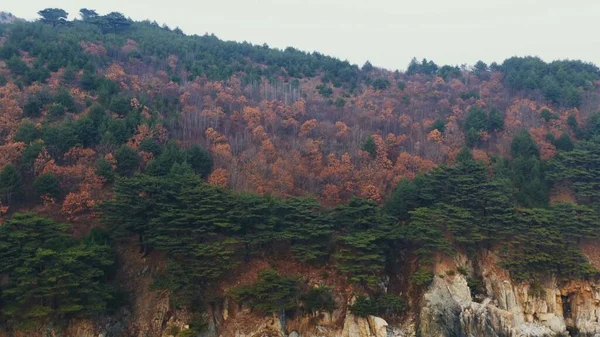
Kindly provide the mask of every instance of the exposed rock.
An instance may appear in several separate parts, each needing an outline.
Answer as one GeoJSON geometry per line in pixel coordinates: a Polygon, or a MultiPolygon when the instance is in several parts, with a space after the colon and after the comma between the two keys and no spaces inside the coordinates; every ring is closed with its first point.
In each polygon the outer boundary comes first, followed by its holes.
{"type": "Polygon", "coordinates": [[[371,331],[374,337],[386,337],[388,336],[387,331],[388,323],[383,319],[379,317],[373,316],[369,316],[368,319],[369,324],[371,329],[371,331]]]}

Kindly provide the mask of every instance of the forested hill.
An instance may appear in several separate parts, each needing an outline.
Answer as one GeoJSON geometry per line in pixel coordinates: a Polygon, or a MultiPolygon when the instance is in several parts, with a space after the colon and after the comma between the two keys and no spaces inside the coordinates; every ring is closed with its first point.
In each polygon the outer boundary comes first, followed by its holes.
{"type": "MultiPolygon", "coordinates": [[[[352,310],[359,315],[377,314],[400,317],[406,313],[407,292],[382,293],[382,282],[394,290],[427,286],[433,277],[431,270],[435,253],[468,252],[471,257],[488,248],[501,253],[503,265],[515,280],[533,281],[551,274],[563,279],[596,277],[598,273],[579,249],[580,241],[600,236],[600,69],[591,63],[568,60],[547,63],[536,57],[513,57],[501,63],[441,67],[429,60],[413,60],[404,72],[379,69],[368,62],[361,66],[317,53],[223,41],[212,35],[194,36],[149,21],[135,22],[116,12],[104,15],[82,8],[80,18],[69,22],[63,9],[44,9],[38,21],[0,24],[0,223],[0,326],[23,329],[72,318],[108,315],[128,304],[116,301],[123,286],[115,275],[118,247],[134,245],[126,239],[136,238],[144,256],[159,251],[167,266],[153,277],[153,287],[172,291],[173,305],[201,312],[212,302],[231,297],[259,312],[309,312],[332,309],[331,292],[346,284],[361,295],[352,310]],[[318,266],[336,274],[336,281],[323,279],[332,289],[310,288],[296,278],[267,269],[254,284],[230,290],[220,286],[244,264],[271,256],[285,256],[299,265],[318,266]]],[[[474,283],[473,292],[484,291],[474,283]]]]}

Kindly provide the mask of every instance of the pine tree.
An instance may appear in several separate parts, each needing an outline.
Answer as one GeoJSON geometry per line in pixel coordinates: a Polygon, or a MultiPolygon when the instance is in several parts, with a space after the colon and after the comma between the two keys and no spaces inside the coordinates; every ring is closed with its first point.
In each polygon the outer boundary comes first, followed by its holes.
{"type": "Polygon", "coordinates": [[[239,302],[248,305],[251,309],[263,314],[276,313],[282,313],[293,310],[297,308],[301,293],[298,279],[283,277],[273,270],[268,269],[259,272],[259,278],[253,285],[247,286],[241,286],[233,290],[233,296],[239,302]]]}
{"type": "Polygon", "coordinates": [[[22,177],[20,173],[15,166],[11,164],[7,164],[0,172],[0,200],[6,203],[10,203],[12,201],[21,197],[23,193],[23,182],[22,177]]]}
{"type": "Polygon", "coordinates": [[[367,152],[370,154],[371,158],[375,158],[376,156],[377,149],[377,145],[374,140],[373,137],[369,136],[366,140],[365,142],[362,146],[362,150],[367,152]]]}
{"type": "Polygon", "coordinates": [[[511,163],[511,176],[513,183],[518,189],[516,197],[519,204],[526,207],[545,207],[548,203],[548,189],[546,183],[545,172],[540,157],[540,153],[537,145],[526,130],[522,130],[516,134],[511,145],[511,152],[513,159],[511,163]]]}
{"type": "Polygon", "coordinates": [[[195,172],[199,174],[204,178],[208,176],[212,172],[213,166],[213,161],[211,156],[209,152],[197,145],[194,145],[186,151],[187,158],[187,162],[191,165],[195,172]]]}
{"type": "Polygon", "coordinates": [[[35,179],[33,186],[36,193],[39,197],[48,196],[55,198],[59,198],[62,194],[62,190],[58,179],[54,175],[50,174],[43,174],[35,179]]]}
{"type": "Polygon", "coordinates": [[[106,242],[100,242],[88,239],[81,241],[74,240],[68,233],[69,225],[59,224],[32,214],[16,214],[0,228],[0,273],[7,277],[0,287],[1,316],[7,320],[10,327],[34,327],[43,322],[96,315],[104,312],[112,298],[113,291],[107,282],[114,263],[114,256],[106,242]]]}
{"type": "Polygon", "coordinates": [[[298,259],[305,262],[323,263],[327,260],[330,249],[329,244],[332,231],[331,224],[324,217],[319,203],[315,199],[293,198],[277,202],[274,211],[277,227],[280,231],[281,238],[289,240],[291,250],[298,259]]]}
{"type": "Polygon", "coordinates": [[[337,250],[335,255],[336,265],[340,272],[347,274],[350,281],[367,286],[373,286],[380,282],[386,259],[386,252],[390,250],[389,244],[391,240],[398,239],[400,234],[393,227],[393,218],[383,212],[375,203],[359,199],[354,199],[346,205],[342,205],[333,210],[331,215],[336,224],[336,228],[340,233],[337,239],[337,250]]]}
{"type": "Polygon", "coordinates": [[[270,201],[263,197],[257,195],[247,194],[241,194],[235,200],[231,213],[233,223],[239,224],[239,239],[244,245],[244,252],[246,261],[248,261],[252,255],[263,249],[268,249],[270,245],[279,235],[276,231],[275,224],[274,211],[270,201]]]}
{"type": "Polygon", "coordinates": [[[560,152],[550,161],[548,178],[555,184],[566,184],[571,187],[575,192],[579,203],[588,204],[600,211],[600,169],[600,141],[585,141],[577,144],[573,151],[565,152],[560,152]]]}

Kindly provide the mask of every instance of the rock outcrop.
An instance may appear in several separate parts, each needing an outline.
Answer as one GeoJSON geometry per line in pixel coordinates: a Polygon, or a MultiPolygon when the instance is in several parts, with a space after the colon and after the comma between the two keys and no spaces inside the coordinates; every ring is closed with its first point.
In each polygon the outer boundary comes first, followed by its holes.
{"type": "MultiPolygon", "coordinates": [[[[338,303],[338,309],[331,313],[322,313],[310,316],[285,317],[285,315],[259,316],[226,301],[212,308],[207,315],[208,329],[198,336],[205,337],[541,337],[578,336],[600,337],[600,284],[584,281],[573,281],[567,284],[559,284],[554,278],[533,285],[513,282],[506,271],[498,266],[494,254],[487,254],[482,260],[473,262],[460,255],[453,259],[439,258],[435,268],[435,278],[423,295],[409,303],[415,315],[410,315],[402,323],[390,324],[380,317],[357,317],[347,310],[347,303],[338,303]],[[478,288],[478,294],[473,294],[469,286],[470,277],[479,276],[482,283],[478,288]]],[[[71,322],[66,329],[47,327],[40,333],[26,336],[89,337],[110,337],[133,336],[162,337],[176,336],[171,332],[188,330],[192,315],[171,308],[167,294],[149,291],[150,275],[158,267],[150,264],[144,259],[132,257],[124,268],[130,273],[128,277],[135,299],[129,309],[109,318],[94,322],[83,320],[71,322]]],[[[347,297],[339,296],[337,302],[347,297]]]]}
{"type": "Polygon", "coordinates": [[[569,332],[577,332],[577,336],[600,336],[600,293],[597,285],[582,281],[572,282],[566,285],[559,285],[552,279],[534,286],[527,284],[517,284],[511,281],[507,273],[496,265],[495,257],[490,254],[478,264],[485,287],[485,292],[478,300],[474,300],[465,275],[455,273],[456,265],[441,263],[436,266],[437,276],[428,291],[424,294],[419,324],[420,335],[430,337],[463,336],[534,337],[575,336],[569,332]]]}

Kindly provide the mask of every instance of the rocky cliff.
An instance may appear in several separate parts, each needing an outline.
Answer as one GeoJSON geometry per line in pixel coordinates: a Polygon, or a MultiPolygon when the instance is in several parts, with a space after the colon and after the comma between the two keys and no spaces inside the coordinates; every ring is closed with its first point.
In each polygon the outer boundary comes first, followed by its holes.
{"type": "MultiPolygon", "coordinates": [[[[383,318],[372,316],[365,318],[357,317],[347,310],[347,303],[338,303],[338,309],[331,313],[320,313],[313,316],[286,317],[282,315],[259,317],[240,305],[226,301],[215,306],[206,314],[207,328],[200,336],[205,337],[416,337],[476,337],[480,336],[503,337],[600,336],[600,284],[586,281],[574,281],[563,284],[553,279],[537,284],[518,284],[510,280],[508,273],[496,265],[497,258],[489,253],[475,263],[460,255],[454,258],[438,258],[435,268],[435,279],[421,297],[411,302],[412,313],[399,323],[389,324],[383,318]],[[478,290],[474,291],[472,281],[476,277],[483,281],[478,290]]],[[[132,305],[112,318],[93,323],[86,321],[73,321],[67,329],[47,328],[37,336],[115,337],[120,336],[149,337],[187,336],[191,317],[188,313],[170,308],[168,294],[149,291],[150,274],[159,266],[150,264],[147,259],[132,257],[125,267],[129,272],[132,305]]],[[[343,302],[344,295],[336,299],[343,302]]]]}

